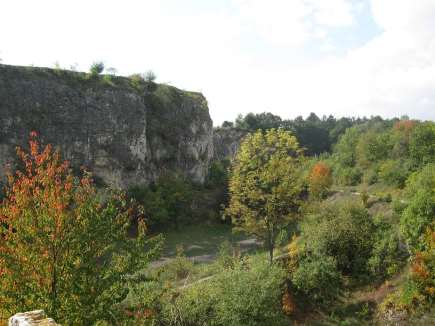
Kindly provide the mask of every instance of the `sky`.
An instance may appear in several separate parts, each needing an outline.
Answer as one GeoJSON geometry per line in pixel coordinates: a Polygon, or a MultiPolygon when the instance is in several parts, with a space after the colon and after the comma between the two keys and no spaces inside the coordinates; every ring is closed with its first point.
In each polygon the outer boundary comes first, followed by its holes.
{"type": "Polygon", "coordinates": [[[211,116],[216,126],[226,120],[234,120],[238,114],[271,112],[284,118],[305,117],[312,111],[320,116],[332,114],[336,116],[368,116],[398,117],[405,115],[419,119],[435,120],[435,0],[146,0],[37,0],[0,0],[0,58],[4,64],[45,66],[52,67],[57,63],[62,67],[87,71],[94,61],[103,61],[107,67],[114,67],[121,76],[153,70],[157,76],[157,81],[188,90],[202,92],[208,101],[211,116]]]}

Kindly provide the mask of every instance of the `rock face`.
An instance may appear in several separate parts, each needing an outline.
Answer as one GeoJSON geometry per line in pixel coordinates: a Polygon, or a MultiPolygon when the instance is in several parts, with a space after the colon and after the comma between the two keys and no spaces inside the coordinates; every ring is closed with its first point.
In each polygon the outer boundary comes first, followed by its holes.
{"type": "Polygon", "coordinates": [[[213,140],[213,144],[214,152],[213,156],[215,160],[219,160],[230,159],[234,158],[236,154],[241,142],[247,133],[246,131],[241,130],[234,128],[216,128],[214,131],[213,140]]]}
{"type": "Polygon", "coordinates": [[[58,325],[52,318],[47,318],[43,310],[36,310],[32,311],[23,313],[18,313],[13,316],[9,319],[8,326],[54,326],[58,325]]]}
{"type": "Polygon", "coordinates": [[[64,158],[70,160],[73,168],[78,170],[82,165],[93,171],[96,178],[106,184],[124,188],[135,184],[148,183],[168,171],[176,171],[199,183],[204,182],[213,156],[213,130],[206,100],[201,94],[183,91],[170,86],[152,84],[141,81],[135,84],[130,79],[122,77],[89,77],[83,73],[56,70],[44,68],[20,67],[0,65],[0,178],[5,177],[5,164],[14,162],[16,146],[26,146],[30,131],[37,131],[44,143],[50,143],[60,149],[64,158]]]}

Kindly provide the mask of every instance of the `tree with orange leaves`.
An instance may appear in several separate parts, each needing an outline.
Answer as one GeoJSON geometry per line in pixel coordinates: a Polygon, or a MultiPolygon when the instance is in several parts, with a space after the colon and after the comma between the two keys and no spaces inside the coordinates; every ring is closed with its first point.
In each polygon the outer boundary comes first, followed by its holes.
{"type": "Polygon", "coordinates": [[[308,180],[309,182],[309,188],[311,195],[315,198],[320,198],[324,197],[327,193],[329,189],[332,184],[332,179],[331,170],[326,164],[322,162],[317,162],[313,167],[310,172],[308,180]]]}
{"type": "Polygon", "coordinates": [[[428,301],[433,302],[435,299],[435,221],[427,228],[426,232],[423,245],[424,245],[424,250],[417,252],[413,258],[413,262],[411,266],[411,278],[417,285],[422,294],[426,297],[428,301]]]}
{"type": "Polygon", "coordinates": [[[17,155],[22,164],[20,169],[14,174],[9,174],[4,199],[0,206],[0,305],[4,313],[12,314],[18,311],[43,309],[52,317],[63,324],[92,324],[98,320],[106,320],[118,324],[120,316],[115,308],[128,294],[127,285],[130,275],[142,268],[157,251],[160,239],[146,239],[144,220],[139,218],[138,235],[130,238],[128,233],[134,220],[133,215],[140,213],[138,207],[127,201],[122,193],[111,192],[103,202],[99,197],[89,174],[85,172],[80,178],[74,177],[67,161],[62,161],[58,151],[54,151],[50,145],[40,148],[36,133],[32,132],[30,138],[30,152],[17,148],[17,155]]]}

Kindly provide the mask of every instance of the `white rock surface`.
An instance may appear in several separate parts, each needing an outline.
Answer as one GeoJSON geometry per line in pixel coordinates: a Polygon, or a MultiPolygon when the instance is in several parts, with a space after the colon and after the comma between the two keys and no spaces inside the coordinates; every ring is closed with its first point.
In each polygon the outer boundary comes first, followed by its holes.
{"type": "Polygon", "coordinates": [[[9,319],[8,325],[11,326],[61,326],[52,319],[47,317],[43,310],[35,310],[31,311],[22,313],[18,313],[13,316],[9,319]]]}

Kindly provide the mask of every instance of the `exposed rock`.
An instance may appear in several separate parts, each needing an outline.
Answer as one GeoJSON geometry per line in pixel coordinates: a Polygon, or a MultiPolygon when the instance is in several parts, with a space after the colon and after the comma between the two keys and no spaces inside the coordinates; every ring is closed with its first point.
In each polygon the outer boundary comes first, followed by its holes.
{"type": "Polygon", "coordinates": [[[234,158],[242,140],[247,133],[246,131],[234,128],[215,128],[213,136],[214,156],[216,160],[230,159],[234,158]]]}
{"type": "Polygon", "coordinates": [[[88,78],[86,74],[69,71],[61,71],[45,68],[23,67],[0,65],[0,179],[5,175],[5,164],[14,162],[16,146],[25,146],[30,132],[34,130],[38,132],[44,143],[51,143],[61,150],[63,157],[71,161],[73,168],[78,170],[82,166],[89,168],[102,182],[119,187],[127,187],[131,185],[150,182],[168,171],[177,171],[197,182],[204,183],[213,155],[213,129],[206,101],[202,94],[183,91],[167,85],[159,85],[152,91],[133,85],[128,78],[114,77],[109,82],[100,77],[88,78]]]}
{"type": "Polygon", "coordinates": [[[52,319],[46,316],[43,310],[37,310],[23,313],[18,313],[13,316],[9,319],[8,325],[11,326],[54,326],[59,325],[52,319]]]}

